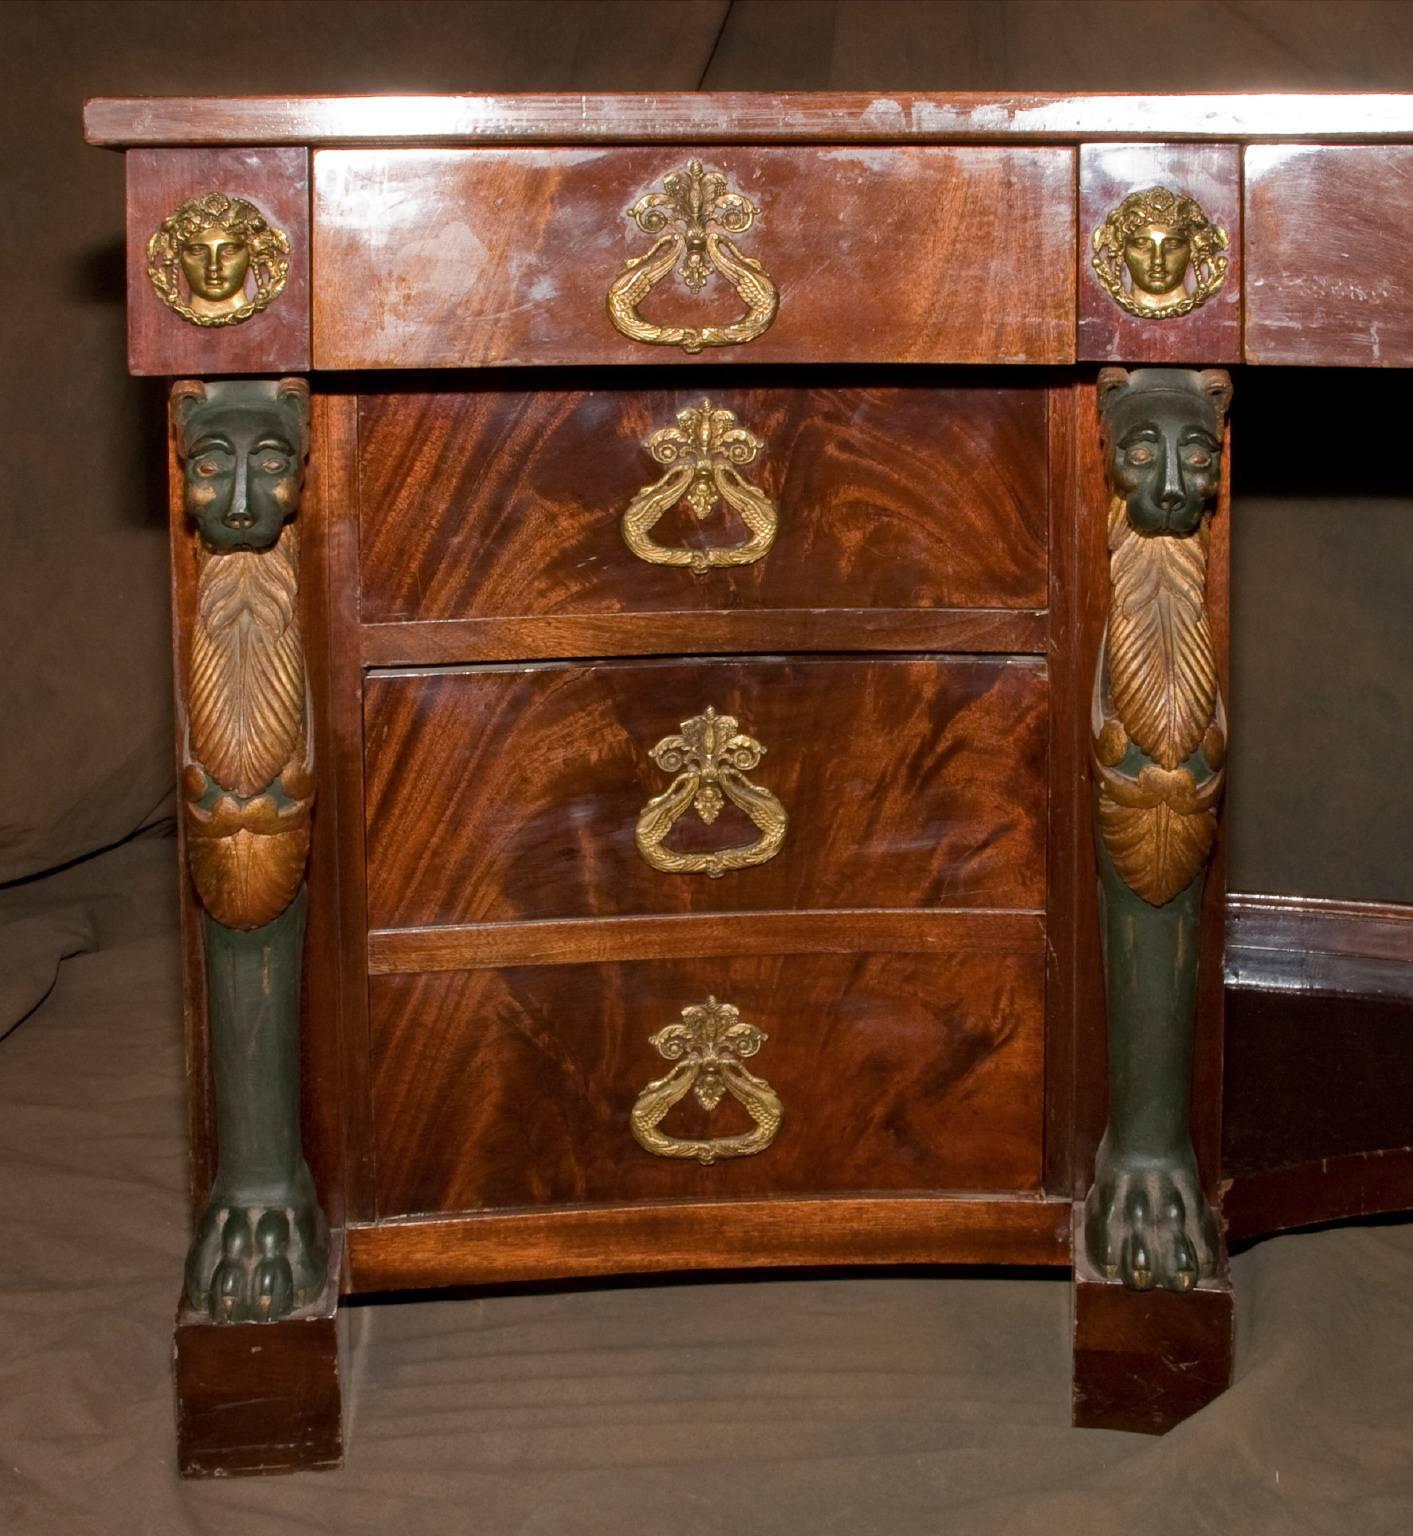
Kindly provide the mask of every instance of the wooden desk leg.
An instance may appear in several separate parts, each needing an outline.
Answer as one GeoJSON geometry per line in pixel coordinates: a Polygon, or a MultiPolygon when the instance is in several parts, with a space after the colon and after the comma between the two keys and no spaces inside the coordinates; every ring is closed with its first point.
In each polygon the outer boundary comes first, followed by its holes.
{"type": "Polygon", "coordinates": [[[1231,1384],[1234,1346],[1234,1300],[1223,1250],[1219,1255],[1215,1274],[1184,1295],[1167,1290],[1134,1291],[1118,1279],[1100,1276],[1083,1252],[1083,1207],[1076,1204],[1074,1237],[1072,1422],[1076,1427],[1115,1429],[1160,1435],[1219,1396],[1231,1384]]]}
{"type": "Polygon", "coordinates": [[[1208,525],[1219,482],[1229,377],[1218,371],[1105,369],[1098,382],[1109,488],[1110,596],[1104,642],[1095,673],[1091,721],[1108,1035],[1109,1115],[1076,1242],[1075,1422],[1161,1430],[1207,1400],[1231,1379],[1231,1305],[1216,1222],[1200,1178],[1190,1130],[1200,905],[1223,783],[1227,728],[1206,601],[1208,525]]]}
{"type": "Polygon", "coordinates": [[[177,1406],[178,1467],[183,1476],[217,1476],[269,1473],[337,1467],[342,1461],[342,1417],[337,1326],[342,1243],[336,1237],[325,1291],[314,1305],[274,1322],[216,1323],[190,1308],[184,1295],[177,1314],[174,1354],[177,1406]]]}
{"type": "Polygon", "coordinates": [[[183,842],[201,913],[208,1049],[215,1109],[216,1170],[190,1248],[176,1345],[181,1468],[195,1472],[265,1471],[338,1461],[337,1275],[330,1276],[328,1228],[303,1151],[300,1117],[300,1000],[314,770],[308,688],[299,616],[299,539],[296,523],[309,437],[309,390],[303,380],[177,383],[171,408],[187,524],[178,530],[195,568],[194,610],[180,622],[183,842]]]}

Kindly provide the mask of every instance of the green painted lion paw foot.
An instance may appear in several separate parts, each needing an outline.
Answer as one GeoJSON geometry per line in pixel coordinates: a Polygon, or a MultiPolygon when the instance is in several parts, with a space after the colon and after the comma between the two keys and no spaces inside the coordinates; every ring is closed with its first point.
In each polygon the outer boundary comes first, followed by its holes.
{"type": "Polygon", "coordinates": [[[280,1205],[225,1203],[214,1199],[202,1218],[186,1265],[186,1292],[189,1305],[208,1314],[214,1323],[274,1321],[316,1301],[322,1291],[327,1273],[328,1237],[322,1214],[314,1200],[280,1205]]]}
{"type": "Polygon", "coordinates": [[[1148,1158],[1129,1158],[1101,1150],[1095,1182],[1086,1199],[1085,1240],[1089,1260],[1109,1278],[1120,1277],[1129,1289],[1148,1290],[1155,1287],[1186,1292],[1214,1272],[1218,1247],[1216,1223],[1191,1162],[1167,1163],[1148,1158]]]}

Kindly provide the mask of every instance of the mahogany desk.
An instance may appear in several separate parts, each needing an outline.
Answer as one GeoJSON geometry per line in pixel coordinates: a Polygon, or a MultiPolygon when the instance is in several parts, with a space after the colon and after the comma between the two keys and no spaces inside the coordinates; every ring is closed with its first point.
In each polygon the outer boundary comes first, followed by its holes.
{"type": "Polygon", "coordinates": [[[1413,194],[1413,97],[946,97],[675,95],[91,101],[89,141],[126,150],[130,370],[171,378],[174,663],[179,711],[195,1231],[176,1329],[180,1464],[191,1473],[331,1465],[342,1455],[335,1313],[347,1293],[710,1267],[908,1263],[1069,1266],[1075,1282],[1075,1422],[1164,1429],[1230,1381],[1232,1325],[1223,1214],[1241,1234],[1409,1201],[1408,1158],[1355,1159],[1340,1182],[1285,1163],[1223,1170],[1223,859],[1229,471],[1256,365],[1413,364],[1413,277],[1387,209],[1413,194]]]}

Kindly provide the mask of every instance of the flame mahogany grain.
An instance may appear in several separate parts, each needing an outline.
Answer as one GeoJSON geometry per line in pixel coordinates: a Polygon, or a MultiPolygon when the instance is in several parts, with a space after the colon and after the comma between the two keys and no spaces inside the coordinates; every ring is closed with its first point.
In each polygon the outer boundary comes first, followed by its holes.
{"type": "MultiPolygon", "coordinates": [[[[705,390],[484,390],[364,396],[360,408],[362,614],[365,622],[654,612],[936,608],[1043,609],[1046,603],[1045,397],[1042,388],[805,387],[790,389],[712,388],[711,404],[728,409],[766,445],[743,475],[776,503],[780,521],[773,549],[751,565],[713,568],[704,574],[643,561],[624,543],[619,518],[638,490],[664,473],[641,446],[648,435],[704,401],[705,390]]],[[[684,505],[669,510],[653,533],[658,543],[700,549],[741,543],[748,533],[736,512],[721,501],[701,524],[684,505]]]]}
{"type": "MultiPolygon", "coordinates": [[[[1041,1182],[1044,955],[1033,943],[1025,949],[955,950],[930,954],[745,956],[382,976],[371,981],[374,1117],[379,1216],[574,1202],[808,1194],[852,1190],[1032,1190],[1041,1182]],[[750,1066],[778,1092],[786,1113],[776,1140],[760,1154],[710,1165],[648,1154],[630,1134],[629,1113],[640,1090],[669,1069],[647,1038],[712,993],[770,1035],[750,1066]]],[[[690,1095],[661,1124],[666,1135],[716,1137],[750,1129],[751,1119],[728,1095],[709,1115],[690,1095]]]]}
{"type": "MultiPolygon", "coordinates": [[[[370,675],[365,690],[369,920],[377,928],[546,918],[851,907],[1041,907],[1044,899],[1046,680],[1039,662],[986,659],[761,658],[525,666],[370,675]],[[714,878],[654,870],[633,844],[638,812],[672,780],[648,755],[655,744],[711,704],[768,749],[750,778],[776,795],[792,820],[783,847],[771,861],[714,878]]],[[[670,848],[717,848],[753,842],[758,834],[743,814],[729,804],[710,828],[689,811],[669,835],[670,848]]]]}
{"type": "MultiPolygon", "coordinates": [[[[1061,147],[701,148],[701,157],[761,209],[739,247],[762,263],[781,292],[780,311],[767,331],[753,341],[688,357],[679,348],[639,343],[617,332],[607,315],[606,292],[626,262],[654,244],[624,212],[692,158],[692,149],[660,146],[607,149],[435,149],[319,150],[314,159],[315,367],[323,369],[658,363],[701,367],[714,362],[841,362],[1064,363],[1074,360],[1075,152],[1061,147]]],[[[642,313],[659,324],[733,321],[742,313],[742,300],[719,275],[695,295],[673,275],[647,297],[642,313]]]]}

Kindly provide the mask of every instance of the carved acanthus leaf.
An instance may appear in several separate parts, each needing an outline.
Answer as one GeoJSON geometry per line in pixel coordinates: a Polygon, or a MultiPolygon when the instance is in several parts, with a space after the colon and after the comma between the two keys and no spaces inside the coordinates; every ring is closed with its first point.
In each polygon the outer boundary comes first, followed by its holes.
{"type": "Polygon", "coordinates": [[[268,789],[289,760],[302,757],[305,702],[304,658],[297,611],[298,545],[295,529],[290,525],[269,550],[205,554],[199,578],[196,619],[192,633],[188,706],[191,755],[221,787],[244,797],[268,789]]]}
{"type": "Polygon", "coordinates": [[[1204,602],[1207,555],[1207,526],[1188,537],[1140,535],[1127,522],[1122,501],[1116,501],[1110,524],[1112,585],[1106,656],[1108,678],[1114,709],[1126,732],[1143,753],[1165,768],[1176,768],[1196,750],[1215,713],[1217,697],[1215,654],[1204,602]]]}
{"type": "Polygon", "coordinates": [[[1144,900],[1161,907],[1186,888],[1204,864],[1215,836],[1217,821],[1215,809],[1184,814],[1165,802],[1142,808],[1122,805],[1101,789],[1098,804],[1099,825],[1104,844],[1121,879],[1144,900]]]}

